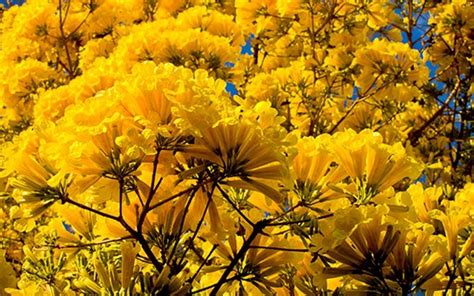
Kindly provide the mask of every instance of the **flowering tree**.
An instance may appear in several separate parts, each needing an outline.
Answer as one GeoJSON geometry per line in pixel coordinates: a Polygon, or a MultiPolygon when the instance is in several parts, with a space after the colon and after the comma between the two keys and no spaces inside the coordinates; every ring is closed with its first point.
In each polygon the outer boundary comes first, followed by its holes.
{"type": "Polygon", "coordinates": [[[447,295],[470,295],[474,279],[474,212],[472,102],[473,94],[474,8],[468,0],[439,1],[251,0],[220,1],[208,0],[29,0],[19,7],[9,3],[1,10],[0,73],[0,181],[0,295],[341,295],[351,293],[393,295],[408,295],[417,291],[447,295]],[[251,48],[250,54],[240,53],[246,41],[251,48]]]}

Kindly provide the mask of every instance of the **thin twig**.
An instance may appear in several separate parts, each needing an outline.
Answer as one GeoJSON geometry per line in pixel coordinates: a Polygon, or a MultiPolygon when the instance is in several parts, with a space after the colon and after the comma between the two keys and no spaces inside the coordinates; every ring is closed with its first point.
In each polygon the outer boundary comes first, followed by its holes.
{"type": "Polygon", "coordinates": [[[227,278],[239,261],[244,257],[246,253],[249,249],[254,239],[262,232],[266,225],[266,221],[263,220],[256,223],[251,233],[247,239],[243,244],[239,251],[231,261],[224,271],[220,278],[212,290],[209,295],[214,296],[218,293],[223,284],[228,281],[227,278]]]}
{"type": "Polygon", "coordinates": [[[201,217],[196,228],[193,235],[188,243],[188,248],[185,249],[178,264],[178,266],[182,264],[188,251],[196,238],[200,228],[203,224],[205,219],[205,215],[206,215],[210,204],[212,200],[212,197],[215,186],[214,185],[210,192],[208,192],[208,200],[206,203],[206,205],[201,217]]]}
{"type": "Polygon", "coordinates": [[[456,96],[460,86],[460,80],[458,80],[453,89],[446,100],[444,104],[419,128],[409,133],[407,141],[409,141],[413,145],[417,144],[419,139],[421,136],[424,130],[430,126],[444,111],[445,109],[456,96]]]}
{"type": "Polygon", "coordinates": [[[106,213],[88,206],[80,203],[73,200],[68,197],[65,197],[63,200],[64,203],[68,203],[83,209],[94,213],[100,216],[117,221],[119,221],[119,217],[106,213]]]}
{"type": "Polygon", "coordinates": [[[230,198],[230,196],[219,186],[221,185],[216,184],[217,189],[220,191],[223,196],[231,205],[245,221],[253,227],[256,225],[240,210],[230,198]]]}
{"type": "Polygon", "coordinates": [[[308,249],[303,249],[285,248],[280,247],[262,246],[250,246],[249,249],[260,249],[271,250],[289,252],[307,252],[310,250],[308,249]]]}
{"type": "Polygon", "coordinates": [[[127,237],[123,237],[115,239],[110,239],[97,242],[87,243],[81,243],[65,245],[45,245],[39,246],[36,248],[53,248],[60,249],[77,248],[81,248],[97,246],[112,243],[119,242],[124,240],[133,239],[133,237],[131,236],[125,236],[127,237]]]}
{"type": "Polygon", "coordinates": [[[217,249],[218,245],[213,245],[213,246],[209,253],[200,265],[192,277],[190,278],[189,283],[191,284],[195,279],[204,265],[206,265],[211,256],[216,249],[217,249]]]}

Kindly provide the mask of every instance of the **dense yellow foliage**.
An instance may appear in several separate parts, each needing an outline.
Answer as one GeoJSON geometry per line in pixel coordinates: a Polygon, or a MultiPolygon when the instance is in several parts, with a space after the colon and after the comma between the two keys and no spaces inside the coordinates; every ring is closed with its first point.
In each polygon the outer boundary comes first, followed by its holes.
{"type": "Polygon", "coordinates": [[[423,290],[426,294],[470,295],[474,281],[473,93],[474,7],[469,0],[438,1],[338,0],[28,0],[23,5],[1,8],[0,43],[0,268],[0,295],[355,295],[407,295],[423,290]],[[252,55],[239,53],[247,41],[252,55]],[[235,86],[233,95],[225,88],[235,86]]]}

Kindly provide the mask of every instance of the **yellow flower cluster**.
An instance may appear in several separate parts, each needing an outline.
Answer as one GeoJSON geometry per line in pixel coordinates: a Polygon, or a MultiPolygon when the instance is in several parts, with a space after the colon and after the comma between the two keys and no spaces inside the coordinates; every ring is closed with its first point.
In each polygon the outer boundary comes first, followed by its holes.
{"type": "Polygon", "coordinates": [[[474,7],[464,0],[437,1],[195,0],[190,1],[126,0],[34,0],[17,6],[10,4],[0,10],[0,295],[412,295],[419,292],[443,295],[470,295],[474,279],[474,209],[472,117],[474,7]],[[240,53],[243,46],[251,55],[240,53]]]}

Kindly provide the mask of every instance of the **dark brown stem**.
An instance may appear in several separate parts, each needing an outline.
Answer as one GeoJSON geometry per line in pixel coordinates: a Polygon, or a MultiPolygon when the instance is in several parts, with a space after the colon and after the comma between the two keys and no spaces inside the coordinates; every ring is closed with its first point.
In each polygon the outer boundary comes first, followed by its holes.
{"type": "Polygon", "coordinates": [[[408,4],[408,18],[407,35],[408,45],[409,43],[410,48],[413,48],[412,34],[414,22],[413,24],[413,5],[412,0],[409,0],[407,6],[408,4]]]}
{"type": "Polygon", "coordinates": [[[181,236],[183,232],[185,222],[187,214],[189,210],[189,208],[194,197],[199,188],[196,188],[195,190],[191,192],[184,208],[184,212],[181,219],[179,227],[178,232],[174,234],[177,236],[177,237],[172,249],[168,258],[167,264],[169,265],[171,262],[177,249],[181,236]]]}
{"type": "Polygon", "coordinates": [[[156,208],[173,200],[185,194],[189,193],[203,185],[208,183],[210,182],[201,182],[192,186],[168,197],[160,201],[155,204],[149,206],[148,211],[150,211],[156,208]]]}
{"type": "MultiPolygon", "coordinates": [[[[456,278],[456,272],[457,268],[456,259],[453,259],[453,265],[452,270],[449,266],[447,262],[446,265],[448,269],[449,277],[448,282],[444,291],[443,292],[443,296],[447,296],[448,295],[448,291],[450,290],[453,283],[456,278]]],[[[451,295],[455,295],[454,291],[451,295]]]]}
{"type": "Polygon", "coordinates": [[[258,65],[259,48],[259,46],[258,42],[256,42],[253,48],[253,54],[254,64],[257,65],[258,65]]]}
{"type": "Polygon", "coordinates": [[[37,246],[40,248],[52,248],[61,249],[76,248],[80,248],[97,246],[106,244],[119,242],[130,239],[134,239],[133,238],[132,236],[125,236],[127,237],[123,237],[115,239],[109,239],[97,242],[87,243],[81,243],[66,245],[49,245],[37,246]]]}
{"type": "Polygon", "coordinates": [[[444,111],[449,104],[456,96],[460,86],[460,81],[459,79],[443,105],[419,128],[409,133],[408,138],[408,142],[409,140],[412,145],[417,145],[419,139],[422,135],[425,129],[429,127],[438,117],[442,115],[444,111]]]}
{"type": "Polygon", "coordinates": [[[159,160],[159,156],[161,152],[161,150],[157,150],[157,151],[154,157],[151,181],[150,191],[148,194],[147,198],[143,207],[142,213],[140,215],[137,225],[137,231],[141,231],[144,222],[147,214],[150,209],[150,205],[153,198],[163,179],[161,177],[160,179],[156,185],[155,186],[157,175],[157,169],[159,160]]]}
{"type": "Polygon", "coordinates": [[[143,249],[148,258],[156,269],[160,272],[161,272],[163,268],[163,264],[159,262],[155,255],[151,249],[148,243],[144,237],[142,233],[136,232],[134,236],[135,236],[143,249]]]}
{"type": "MultiPolygon", "coordinates": [[[[195,294],[200,293],[207,290],[212,288],[218,285],[216,284],[218,283],[211,285],[200,289],[195,291],[192,291],[191,294],[195,294]]],[[[232,277],[226,280],[225,282],[229,282],[234,280],[238,278],[238,276],[233,276],[235,277],[232,277]]]]}
{"type": "Polygon", "coordinates": [[[243,258],[250,247],[252,242],[256,238],[258,234],[262,232],[266,225],[266,221],[263,220],[256,223],[251,233],[240,249],[239,251],[231,261],[224,271],[218,282],[217,282],[212,290],[209,295],[214,296],[218,293],[222,285],[227,282],[227,278],[239,261],[243,258]]]}
{"type": "Polygon", "coordinates": [[[71,55],[69,51],[68,44],[69,40],[64,31],[64,21],[63,14],[62,9],[63,11],[62,4],[62,0],[58,0],[59,4],[58,6],[59,12],[59,22],[60,36],[61,34],[60,41],[65,49],[68,65],[68,67],[64,69],[67,71],[70,76],[73,76],[74,72],[73,71],[73,67],[71,55]]]}
{"type": "Polygon", "coordinates": [[[217,249],[218,245],[213,245],[213,246],[209,253],[203,261],[199,267],[196,271],[194,275],[190,278],[189,283],[191,284],[195,279],[199,273],[200,271],[203,267],[205,265],[208,263],[209,259],[215,250],[217,249]]]}
{"type": "Polygon", "coordinates": [[[211,192],[207,192],[208,198],[205,208],[197,225],[193,235],[189,241],[188,246],[184,251],[178,264],[179,265],[181,265],[184,261],[186,255],[189,250],[193,244],[194,241],[199,231],[204,222],[206,213],[207,213],[209,206],[212,200],[212,196],[214,191],[214,186],[211,190],[211,192]]]}
{"type": "Polygon", "coordinates": [[[262,249],[279,251],[288,252],[307,252],[310,250],[308,249],[303,249],[285,248],[278,247],[260,246],[250,246],[249,249],[262,249]]]}
{"type": "Polygon", "coordinates": [[[252,226],[254,226],[254,224],[238,207],[230,198],[228,194],[219,186],[221,185],[216,184],[217,189],[218,189],[226,201],[230,203],[231,205],[246,222],[252,226]]]}
{"type": "Polygon", "coordinates": [[[94,213],[100,216],[117,221],[119,221],[119,217],[109,214],[85,205],[75,201],[67,197],[63,199],[64,204],[65,203],[68,203],[76,206],[80,208],[94,213]]]}

